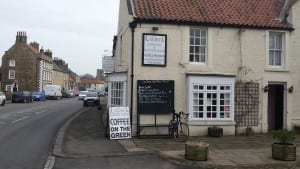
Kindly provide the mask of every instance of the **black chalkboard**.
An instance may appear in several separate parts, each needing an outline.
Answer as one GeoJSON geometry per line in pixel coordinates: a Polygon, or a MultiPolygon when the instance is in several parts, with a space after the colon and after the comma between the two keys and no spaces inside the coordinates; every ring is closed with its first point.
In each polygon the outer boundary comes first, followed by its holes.
{"type": "Polygon", "coordinates": [[[138,113],[143,114],[159,114],[172,113],[174,109],[174,81],[172,80],[138,80],[137,83],[137,93],[138,97],[137,102],[138,113]]]}

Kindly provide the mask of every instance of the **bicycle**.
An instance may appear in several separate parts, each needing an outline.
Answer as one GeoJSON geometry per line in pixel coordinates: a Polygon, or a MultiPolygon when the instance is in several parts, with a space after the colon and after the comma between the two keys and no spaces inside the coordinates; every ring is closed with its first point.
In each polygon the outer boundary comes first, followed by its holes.
{"type": "Polygon", "coordinates": [[[179,112],[180,113],[175,113],[175,111],[173,111],[173,115],[172,118],[169,123],[169,136],[176,139],[177,138],[183,139],[183,141],[186,141],[188,139],[189,135],[189,128],[187,123],[181,121],[184,115],[184,119],[187,119],[189,115],[189,113],[179,112]]]}

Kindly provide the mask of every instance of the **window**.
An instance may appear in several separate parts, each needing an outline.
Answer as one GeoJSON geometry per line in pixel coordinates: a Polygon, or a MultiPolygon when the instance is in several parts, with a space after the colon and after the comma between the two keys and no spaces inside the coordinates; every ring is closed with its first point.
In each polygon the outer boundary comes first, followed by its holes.
{"type": "Polygon", "coordinates": [[[15,60],[11,59],[9,61],[9,66],[11,67],[15,67],[15,60]]]}
{"type": "Polygon", "coordinates": [[[234,78],[228,78],[206,77],[189,77],[190,94],[189,101],[189,111],[191,115],[191,119],[196,120],[233,120],[234,118],[234,78]]]}
{"type": "Polygon", "coordinates": [[[207,29],[201,28],[190,28],[190,42],[189,61],[192,62],[200,63],[204,63],[206,62],[207,48],[207,29]]]}
{"type": "Polygon", "coordinates": [[[12,91],[12,86],[10,85],[6,85],[6,91],[12,91]]]}
{"type": "Polygon", "coordinates": [[[15,79],[15,70],[9,70],[9,79],[15,79]]]}
{"type": "Polygon", "coordinates": [[[124,83],[120,82],[112,82],[111,85],[111,105],[116,106],[121,106],[123,105],[124,89],[124,83]]]}
{"type": "Polygon", "coordinates": [[[284,44],[284,33],[278,32],[270,32],[269,35],[269,66],[272,67],[281,67],[283,66],[284,52],[283,48],[284,44]]]}

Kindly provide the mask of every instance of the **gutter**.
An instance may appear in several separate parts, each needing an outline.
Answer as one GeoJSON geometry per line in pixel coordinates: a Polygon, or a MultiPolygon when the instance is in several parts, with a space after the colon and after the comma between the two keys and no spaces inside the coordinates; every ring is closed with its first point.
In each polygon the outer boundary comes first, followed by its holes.
{"type": "Polygon", "coordinates": [[[129,27],[131,28],[131,33],[132,37],[131,42],[131,68],[130,72],[131,70],[131,76],[130,74],[131,80],[131,84],[129,85],[131,85],[130,102],[130,115],[131,127],[132,129],[132,124],[133,108],[133,90],[134,74],[134,37],[135,29],[137,25],[138,24],[134,21],[133,21],[129,23],[129,27]]]}

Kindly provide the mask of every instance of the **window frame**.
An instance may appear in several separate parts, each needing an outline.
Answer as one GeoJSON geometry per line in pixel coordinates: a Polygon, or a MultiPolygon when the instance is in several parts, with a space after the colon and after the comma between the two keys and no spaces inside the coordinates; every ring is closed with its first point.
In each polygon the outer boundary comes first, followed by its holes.
{"type": "Polygon", "coordinates": [[[6,85],[5,88],[6,91],[12,91],[12,85],[6,85]]]}
{"type": "Polygon", "coordinates": [[[268,40],[267,38],[268,45],[267,63],[268,68],[282,69],[284,68],[286,63],[285,64],[286,53],[285,49],[286,45],[286,34],[285,32],[275,31],[268,31],[268,40]],[[275,53],[277,52],[280,52],[280,65],[276,65],[276,57],[275,53]],[[281,38],[281,45],[280,43],[281,50],[280,48],[276,48],[278,47],[276,41],[276,36],[277,38],[279,34],[281,38]],[[271,54],[271,52],[275,54],[272,56],[273,59],[273,63],[270,64],[271,60],[270,52],[271,54]],[[273,47],[275,48],[271,49],[271,45],[274,41],[273,47]],[[271,37],[274,36],[273,41],[271,42],[271,37]]]}
{"type": "Polygon", "coordinates": [[[190,114],[189,119],[192,121],[234,121],[234,77],[206,77],[188,76],[188,111],[190,114]],[[215,97],[210,97],[210,102],[208,99],[210,95],[215,97]],[[202,95],[202,97],[197,97],[198,96],[202,95]],[[201,103],[201,98],[203,99],[201,103]],[[227,95],[227,98],[224,96],[227,95]],[[212,115],[215,113],[215,116],[212,115]]]}
{"type": "Polygon", "coordinates": [[[9,62],[9,67],[15,67],[16,63],[15,65],[15,60],[14,59],[10,59],[9,62]]]}
{"type": "Polygon", "coordinates": [[[203,27],[190,27],[189,32],[189,59],[188,57],[189,63],[198,64],[206,64],[208,59],[207,57],[208,55],[208,29],[203,27]],[[205,36],[202,36],[203,31],[205,31],[205,36]],[[204,52],[204,54],[202,53],[201,55],[201,48],[204,52]],[[197,54],[199,58],[197,60],[196,58],[197,54]],[[198,37],[197,35],[197,31],[199,32],[198,37]],[[193,40],[193,44],[191,43],[193,40]],[[193,55],[193,59],[191,59],[192,57],[193,55]],[[204,39],[204,41],[201,40],[204,39]],[[204,42],[205,44],[202,43],[204,42]],[[193,33],[193,37],[192,35],[193,33]],[[197,40],[198,38],[198,42],[197,40]],[[192,51],[193,49],[193,53],[192,51]],[[193,31],[195,32],[192,32],[193,31]]]}
{"type": "Polygon", "coordinates": [[[8,79],[15,79],[15,70],[9,70],[8,79]],[[12,74],[13,71],[13,76],[12,74]]]}
{"type": "Polygon", "coordinates": [[[110,83],[110,105],[113,106],[124,106],[125,100],[125,83],[121,81],[114,81],[110,83]]]}

